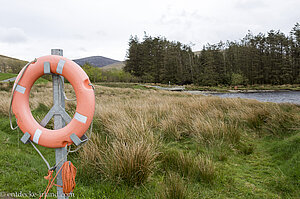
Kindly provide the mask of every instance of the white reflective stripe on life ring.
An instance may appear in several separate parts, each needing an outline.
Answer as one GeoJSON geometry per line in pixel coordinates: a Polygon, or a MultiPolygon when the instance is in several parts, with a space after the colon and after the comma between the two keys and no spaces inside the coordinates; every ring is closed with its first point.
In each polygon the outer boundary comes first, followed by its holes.
{"type": "Polygon", "coordinates": [[[59,60],[56,71],[57,73],[62,74],[63,69],[65,62],[65,60],[61,60],[63,59],[59,60]]]}
{"type": "Polygon", "coordinates": [[[86,123],[87,119],[87,117],[83,115],[79,114],[81,113],[76,112],[74,118],[79,121],[83,123],[86,123]]]}
{"type": "Polygon", "coordinates": [[[22,86],[18,85],[17,84],[16,91],[23,94],[24,94],[26,90],[26,88],[22,86]]]}
{"type": "Polygon", "coordinates": [[[41,136],[42,132],[40,129],[37,129],[35,132],[33,139],[33,143],[34,141],[37,145],[38,144],[40,136],[41,136]]]}
{"type": "Polygon", "coordinates": [[[44,62],[44,74],[50,74],[51,73],[50,68],[50,62],[44,62]]]}

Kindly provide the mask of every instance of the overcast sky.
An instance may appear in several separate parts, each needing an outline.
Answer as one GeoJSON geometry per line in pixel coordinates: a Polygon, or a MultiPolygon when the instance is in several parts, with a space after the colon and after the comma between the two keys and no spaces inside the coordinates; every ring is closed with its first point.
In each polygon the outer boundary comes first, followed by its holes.
{"type": "Polygon", "coordinates": [[[193,51],[200,50],[205,43],[215,43],[228,40],[238,40],[246,35],[249,29],[255,34],[261,32],[265,33],[271,29],[280,30],[287,35],[296,22],[300,22],[300,0],[180,0],[107,0],[103,1],[99,0],[0,0],[0,54],[9,56],[29,61],[34,58],[49,54],[51,48],[60,48],[64,50],[64,56],[71,59],[99,55],[119,60],[125,60],[130,35],[136,35],[141,39],[145,32],[152,36],[164,36],[169,40],[174,40],[193,45],[193,51]]]}

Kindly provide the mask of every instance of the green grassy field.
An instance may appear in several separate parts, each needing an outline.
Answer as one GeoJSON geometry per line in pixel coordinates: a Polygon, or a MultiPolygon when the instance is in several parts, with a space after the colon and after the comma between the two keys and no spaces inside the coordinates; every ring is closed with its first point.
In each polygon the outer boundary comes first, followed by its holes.
{"type": "MultiPolygon", "coordinates": [[[[151,89],[107,87],[96,85],[96,99],[97,103],[95,117],[94,134],[90,143],[79,152],[68,157],[78,169],[74,198],[257,198],[300,198],[300,106],[286,104],[262,103],[254,100],[232,99],[223,99],[215,97],[194,96],[188,94],[159,91],[151,89]]],[[[7,104],[9,97],[9,91],[0,91],[3,97],[0,103],[0,140],[0,193],[39,193],[44,191],[48,182],[42,178],[47,174],[47,168],[30,144],[25,145],[19,141],[22,135],[20,131],[10,131],[7,115],[7,104]]],[[[31,105],[34,116],[40,120],[47,112],[51,104],[51,84],[36,85],[32,90],[31,105]]],[[[54,150],[39,147],[48,160],[54,165],[54,150]]],[[[70,99],[75,94],[69,90],[70,86],[66,84],[66,93],[70,99]]],[[[75,103],[66,106],[69,114],[75,109],[75,103]]]]}
{"type": "Polygon", "coordinates": [[[8,73],[0,73],[0,81],[4,80],[14,77],[18,76],[16,75],[18,74],[8,73]]]}
{"type": "MultiPolygon", "coordinates": [[[[18,74],[8,73],[0,73],[0,81],[4,80],[14,77],[18,76],[16,75],[18,74]]],[[[37,84],[41,84],[49,82],[50,81],[46,79],[41,77],[42,78],[40,78],[34,83],[37,84]]]]}

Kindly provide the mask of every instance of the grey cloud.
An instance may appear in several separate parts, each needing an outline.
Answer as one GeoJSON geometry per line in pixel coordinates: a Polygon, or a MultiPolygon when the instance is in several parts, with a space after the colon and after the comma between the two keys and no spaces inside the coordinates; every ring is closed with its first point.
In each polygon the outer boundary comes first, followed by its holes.
{"type": "Polygon", "coordinates": [[[158,35],[166,36],[170,40],[175,40],[185,43],[192,42],[196,44],[194,48],[202,49],[202,44],[208,43],[215,43],[221,40],[237,40],[243,37],[249,29],[256,33],[261,32],[265,33],[271,29],[280,29],[287,33],[299,19],[300,0],[287,0],[283,1],[275,0],[214,0],[208,1],[190,0],[186,1],[174,0],[161,1],[155,0],[144,3],[137,1],[124,2],[115,0],[102,2],[96,0],[80,1],[71,1],[47,0],[41,1],[31,0],[27,1],[11,0],[2,0],[1,3],[6,6],[0,6],[0,18],[6,20],[0,20],[0,52],[15,57],[23,57],[27,60],[40,54],[49,53],[49,48],[60,47],[64,49],[67,55],[75,58],[104,53],[109,57],[122,60],[128,48],[128,39],[130,35],[142,35],[145,29],[151,36],[158,35]]]}
{"type": "Polygon", "coordinates": [[[159,22],[163,25],[178,25],[182,23],[182,19],[179,18],[181,17],[178,17],[168,16],[164,14],[160,17],[159,22]]]}
{"type": "Polygon", "coordinates": [[[96,31],[97,36],[107,36],[107,33],[106,32],[102,30],[97,30],[99,31],[96,31]]]}
{"type": "Polygon", "coordinates": [[[258,8],[262,8],[266,6],[266,4],[261,0],[238,0],[235,5],[236,8],[239,9],[248,10],[252,10],[258,8]]]}
{"type": "Polygon", "coordinates": [[[84,40],[85,38],[86,37],[80,34],[74,34],[73,33],[72,38],[79,40],[84,40]]]}
{"type": "Polygon", "coordinates": [[[0,41],[4,43],[22,43],[27,41],[27,37],[25,33],[22,29],[13,27],[14,28],[8,28],[0,27],[0,41]]]}
{"type": "Polygon", "coordinates": [[[195,10],[193,11],[182,10],[181,12],[177,13],[169,13],[161,15],[161,16],[159,19],[159,23],[163,25],[173,25],[177,26],[180,25],[184,27],[185,28],[189,28],[193,25],[191,24],[200,23],[206,22],[205,23],[209,22],[213,22],[215,21],[214,18],[210,17],[211,16],[206,16],[199,14],[199,12],[195,10]]]}
{"type": "Polygon", "coordinates": [[[79,50],[85,52],[87,52],[87,49],[83,47],[80,47],[79,50]]]}

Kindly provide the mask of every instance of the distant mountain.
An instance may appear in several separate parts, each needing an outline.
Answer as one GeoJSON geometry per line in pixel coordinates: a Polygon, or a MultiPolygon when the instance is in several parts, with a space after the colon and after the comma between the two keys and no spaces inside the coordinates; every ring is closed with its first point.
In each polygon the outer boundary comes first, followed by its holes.
{"type": "MultiPolygon", "coordinates": [[[[88,63],[96,67],[102,67],[107,66],[107,69],[110,69],[115,68],[120,69],[124,67],[124,62],[108,58],[101,56],[90,56],[92,57],[88,57],[79,59],[72,60],[81,66],[87,63],[88,63]]],[[[29,62],[2,55],[0,55],[0,72],[5,73],[17,73],[29,62]]]]}
{"type": "Polygon", "coordinates": [[[75,62],[81,66],[82,66],[86,63],[88,63],[93,66],[97,67],[101,67],[112,64],[120,62],[121,61],[115,60],[101,56],[90,56],[92,57],[88,57],[79,59],[72,60],[75,62]]]}

